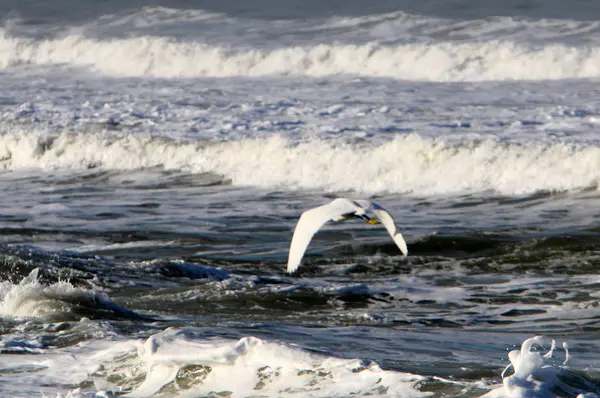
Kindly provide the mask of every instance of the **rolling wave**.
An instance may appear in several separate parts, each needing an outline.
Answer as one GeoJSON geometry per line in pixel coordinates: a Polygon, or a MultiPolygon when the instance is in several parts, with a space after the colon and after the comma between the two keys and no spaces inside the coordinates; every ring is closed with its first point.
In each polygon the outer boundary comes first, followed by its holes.
{"type": "Polygon", "coordinates": [[[484,140],[453,142],[441,139],[428,139],[415,134],[400,136],[387,142],[350,143],[315,140],[298,143],[291,142],[279,136],[263,139],[248,139],[220,142],[183,142],[144,135],[113,136],[106,134],[62,134],[51,138],[33,134],[22,133],[0,135],[0,168],[6,171],[32,169],[50,170],[65,169],[101,169],[124,170],[155,168],[193,173],[208,173],[222,176],[222,183],[228,182],[234,185],[293,190],[302,189],[317,189],[331,192],[352,191],[375,194],[384,193],[402,193],[419,195],[450,194],[490,191],[506,194],[524,194],[540,191],[564,191],[582,189],[596,189],[600,178],[600,147],[593,144],[541,143],[521,144],[484,140]]]}
{"type": "Polygon", "coordinates": [[[48,321],[59,321],[85,318],[94,319],[147,319],[115,303],[106,294],[92,290],[78,289],[68,282],[62,281],[49,285],[44,285],[39,282],[39,267],[35,269],[17,285],[7,282],[0,283],[0,315],[5,316],[39,318],[48,321]]]}
{"type": "Polygon", "coordinates": [[[71,34],[60,38],[38,39],[11,36],[4,31],[0,35],[0,68],[6,68],[20,64],[45,65],[64,65],[85,68],[111,76],[178,77],[283,76],[310,76],[353,75],[369,77],[382,77],[416,81],[478,81],[501,80],[535,80],[600,77],[600,46],[571,46],[563,44],[549,44],[533,46],[507,40],[418,43],[383,45],[375,41],[361,44],[328,43],[285,46],[271,49],[257,48],[239,48],[153,36],[143,36],[131,38],[93,39],[80,34],[71,34]]]}

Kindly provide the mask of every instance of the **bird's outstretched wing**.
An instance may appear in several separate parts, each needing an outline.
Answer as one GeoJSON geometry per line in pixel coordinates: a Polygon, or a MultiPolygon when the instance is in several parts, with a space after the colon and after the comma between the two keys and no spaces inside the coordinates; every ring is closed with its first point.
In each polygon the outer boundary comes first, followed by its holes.
{"type": "MultiPolygon", "coordinates": [[[[375,202],[370,202],[370,208],[379,220],[384,226],[404,256],[406,256],[408,253],[407,245],[401,233],[397,229],[395,222],[393,218],[388,211],[375,202]]],[[[359,202],[368,202],[366,201],[357,201],[361,206],[364,204],[359,202]]]]}
{"type": "Polygon", "coordinates": [[[343,214],[354,213],[359,210],[353,202],[344,198],[338,198],[327,204],[305,211],[300,217],[297,223],[292,239],[290,247],[287,268],[287,272],[292,273],[299,267],[302,258],[307,247],[315,233],[326,223],[331,220],[340,218],[343,214]]]}

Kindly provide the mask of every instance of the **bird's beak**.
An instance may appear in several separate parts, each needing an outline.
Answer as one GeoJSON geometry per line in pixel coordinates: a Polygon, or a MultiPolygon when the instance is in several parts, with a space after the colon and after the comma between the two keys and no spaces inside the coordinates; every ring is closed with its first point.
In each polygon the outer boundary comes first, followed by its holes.
{"type": "Polygon", "coordinates": [[[367,220],[367,223],[373,225],[380,224],[380,223],[377,219],[373,218],[371,218],[367,220]]]}

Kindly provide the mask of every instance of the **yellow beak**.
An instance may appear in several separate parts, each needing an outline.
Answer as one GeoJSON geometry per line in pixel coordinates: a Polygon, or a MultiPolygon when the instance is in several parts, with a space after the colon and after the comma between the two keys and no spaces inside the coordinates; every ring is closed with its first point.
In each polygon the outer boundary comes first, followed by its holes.
{"type": "Polygon", "coordinates": [[[380,224],[380,223],[377,219],[373,218],[371,218],[366,222],[369,224],[375,225],[376,224],[380,224]]]}

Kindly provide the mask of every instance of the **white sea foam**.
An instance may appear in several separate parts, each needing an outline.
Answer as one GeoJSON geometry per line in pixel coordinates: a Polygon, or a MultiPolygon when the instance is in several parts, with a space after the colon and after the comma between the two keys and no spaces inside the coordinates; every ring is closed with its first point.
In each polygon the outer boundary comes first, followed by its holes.
{"type": "Polygon", "coordinates": [[[81,34],[73,34],[62,37],[42,40],[11,36],[4,31],[0,33],[0,67],[5,68],[20,64],[49,65],[61,64],[87,68],[109,75],[127,76],[176,77],[283,76],[320,76],[344,74],[424,81],[543,80],[548,79],[591,78],[600,76],[600,47],[586,46],[575,47],[562,44],[548,44],[536,47],[509,41],[415,43],[383,45],[374,42],[361,44],[331,43],[279,47],[270,49],[240,48],[222,45],[211,45],[193,41],[182,41],[164,37],[146,36],[130,38],[98,39],[88,38],[81,34]]]}
{"type": "Polygon", "coordinates": [[[128,391],[127,397],[149,397],[159,392],[169,392],[174,396],[202,396],[210,394],[226,393],[233,398],[251,395],[273,396],[341,397],[385,394],[398,397],[415,397],[428,395],[418,391],[414,386],[425,377],[405,373],[382,370],[376,363],[355,359],[343,359],[312,353],[295,346],[248,337],[236,340],[202,337],[202,329],[169,329],[152,336],[144,342],[131,342],[129,347],[120,343],[121,353],[113,349],[91,355],[88,359],[96,363],[98,370],[89,375],[98,389],[110,392],[128,391]],[[125,376],[116,384],[108,381],[105,377],[118,381],[117,375],[125,376]]]}
{"type": "Polygon", "coordinates": [[[68,282],[61,282],[47,286],[42,285],[38,280],[39,269],[36,268],[26,277],[21,280],[19,284],[15,285],[9,282],[3,282],[0,286],[0,314],[5,316],[28,317],[38,317],[46,315],[53,312],[67,312],[68,310],[60,298],[74,294],[81,293],[68,282]]]}
{"type": "Polygon", "coordinates": [[[494,191],[505,194],[525,194],[540,190],[557,191],[596,187],[600,179],[600,147],[590,144],[543,143],[513,144],[490,140],[451,142],[440,138],[432,139],[413,134],[399,137],[390,141],[354,144],[316,140],[300,143],[294,143],[278,137],[209,143],[181,142],[142,135],[112,136],[101,134],[59,135],[51,140],[33,134],[6,134],[0,137],[0,167],[6,170],[37,168],[44,170],[100,168],[126,170],[158,167],[195,173],[215,173],[236,185],[288,189],[318,189],[328,191],[343,191],[352,190],[369,193],[406,193],[418,195],[494,191]]]}
{"type": "Polygon", "coordinates": [[[509,351],[510,364],[502,374],[503,380],[503,385],[486,394],[484,398],[536,398],[571,396],[576,396],[580,398],[596,398],[600,396],[596,394],[598,387],[579,376],[568,372],[566,366],[569,360],[568,343],[562,343],[565,354],[562,364],[553,357],[556,349],[554,340],[550,341],[542,336],[537,336],[523,341],[520,350],[509,351]],[[539,349],[550,344],[550,349],[544,354],[540,353],[539,349]],[[512,367],[512,375],[504,377],[508,373],[512,367]],[[537,346],[538,351],[534,350],[537,346]]]}
{"type": "Polygon", "coordinates": [[[262,394],[273,395],[288,394],[292,395],[300,393],[305,396],[324,396],[371,395],[368,393],[385,392],[391,395],[413,397],[422,395],[413,387],[422,377],[404,373],[384,371],[377,364],[358,360],[341,359],[310,353],[299,348],[279,343],[263,341],[249,336],[238,341],[224,340],[199,340],[192,330],[168,329],[164,332],[151,337],[140,347],[139,354],[149,368],[145,381],[132,392],[130,396],[146,396],[158,390],[168,383],[174,381],[183,364],[198,363],[208,368],[198,374],[203,383],[194,387],[194,394],[201,394],[213,391],[232,391],[235,396],[245,396],[259,390],[262,394]]]}
{"type": "Polygon", "coordinates": [[[6,281],[0,283],[0,316],[39,318],[43,320],[59,320],[77,317],[77,312],[82,309],[93,314],[95,310],[102,311],[109,311],[110,313],[135,316],[134,314],[112,302],[106,294],[99,292],[77,288],[67,281],[60,281],[56,283],[45,285],[39,282],[39,271],[37,267],[17,284],[6,281]]]}
{"type": "Polygon", "coordinates": [[[336,397],[381,395],[399,397],[417,397],[430,395],[417,390],[417,384],[428,377],[381,369],[378,364],[367,360],[337,358],[308,351],[296,346],[246,336],[238,340],[204,337],[204,330],[191,328],[179,329],[170,328],[149,337],[146,341],[134,340],[114,341],[97,339],[91,342],[40,354],[34,362],[30,359],[0,360],[2,367],[17,369],[27,366],[37,372],[26,372],[19,380],[34,389],[42,385],[70,385],[85,384],[89,387],[67,391],[63,389],[44,387],[43,391],[49,396],[65,397],[88,397],[105,396],[150,397],[160,392],[175,397],[192,397],[222,394],[232,397],[259,396],[272,397],[336,397]]]}
{"type": "MultiPolygon", "coordinates": [[[[293,345],[250,337],[244,337],[238,340],[206,337],[204,329],[188,328],[170,328],[151,336],[146,341],[134,340],[113,341],[96,339],[92,342],[37,354],[35,363],[23,356],[0,362],[7,369],[22,369],[25,365],[36,372],[24,372],[19,379],[33,389],[41,385],[68,385],[85,384],[86,387],[68,391],[59,388],[43,387],[46,396],[67,397],[111,397],[115,395],[131,397],[149,397],[158,393],[176,397],[188,397],[223,394],[233,397],[239,397],[259,394],[266,397],[299,396],[320,397],[372,396],[415,397],[431,395],[418,389],[431,381],[430,377],[382,369],[375,363],[367,360],[338,358],[308,351],[293,345]]],[[[584,374],[569,371],[570,358],[567,343],[561,344],[564,354],[558,355],[554,342],[541,336],[537,336],[524,341],[520,350],[514,350],[509,353],[510,364],[502,373],[502,384],[493,386],[484,398],[552,398],[563,397],[598,398],[598,386],[584,374]]],[[[438,383],[468,383],[435,378],[438,383]]],[[[482,382],[476,381],[473,386],[482,387],[482,382]]]]}

